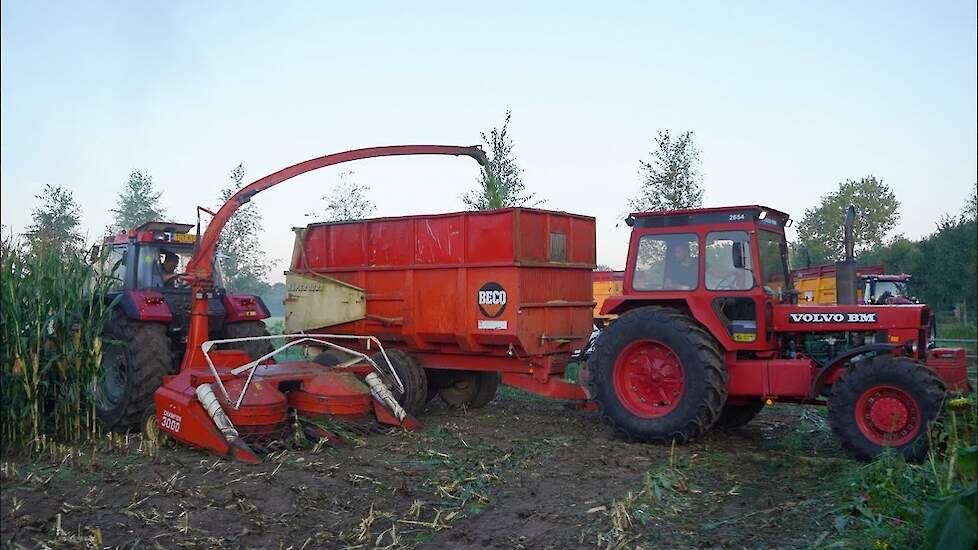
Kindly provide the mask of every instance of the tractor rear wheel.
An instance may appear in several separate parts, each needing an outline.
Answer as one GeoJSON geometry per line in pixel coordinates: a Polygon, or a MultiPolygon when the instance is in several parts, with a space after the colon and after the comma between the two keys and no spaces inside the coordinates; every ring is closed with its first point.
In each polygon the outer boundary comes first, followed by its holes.
{"type": "Polygon", "coordinates": [[[605,329],[598,338],[589,366],[589,379],[591,394],[598,405],[605,421],[629,438],[652,442],[688,441],[700,436],[716,422],[727,397],[727,376],[722,357],[714,339],[689,317],[671,308],[651,306],[632,310],[605,329]]]}
{"type": "Polygon", "coordinates": [[[428,381],[425,371],[413,356],[403,351],[394,349],[386,349],[386,354],[398,378],[402,383],[404,391],[400,390],[386,371],[387,365],[382,353],[378,352],[371,357],[381,370],[381,377],[392,393],[397,401],[409,415],[416,416],[422,413],[428,401],[428,381]]]}
{"type": "MultiPolygon", "coordinates": [[[[243,321],[225,325],[224,331],[224,338],[228,339],[254,337],[269,336],[269,333],[265,324],[261,321],[243,321]]],[[[253,340],[224,345],[229,348],[244,350],[253,361],[271,352],[273,348],[270,340],[253,340]]]]}
{"type": "Polygon", "coordinates": [[[134,428],[141,429],[146,420],[155,413],[154,393],[162,383],[163,376],[168,374],[173,363],[167,329],[164,324],[136,321],[118,313],[107,325],[103,333],[103,347],[101,363],[102,373],[95,389],[96,414],[102,425],[111,430],[122,431],[134,428]]]}
{"type": "Polygon", "coordinates": [[[764,407],[764,401],[758,400],[745,404],[733,404],[727,403],[722,409],[719,417],[713,427],[723,430],[731,430],[749,423],[764,407]]]}
{"type": "Polygon", "coordinates": [[[438,390],[438,394],[449,407],[458,408],[464,407],[473,409],[484,407],[494,398],[500,382],[500,376],[498,372],[478,371],[455,371],[451,376],[449,383],[438,390]]]}
{"type": "Polygon", "coordinates": [[[909,461],[920,461],[926,458],[928,450],[927,426],[939,414],[946,392],[945,386],[933,371],[908,357],[884,355],[852,365],[834,385],[829,400],[828,420],[833,431],[841,441],[843,447],[860,460],[869,460],[881,453],[884,447],[894,447],[909,461]]]}

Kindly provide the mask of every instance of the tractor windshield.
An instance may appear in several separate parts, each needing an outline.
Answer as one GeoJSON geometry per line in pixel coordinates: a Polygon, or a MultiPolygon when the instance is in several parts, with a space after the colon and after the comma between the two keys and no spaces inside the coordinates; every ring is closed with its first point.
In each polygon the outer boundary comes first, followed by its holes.
{"type": "Polygon", "coordinates": [[[790,280],[788,275],[787,258],[787,247],[784,235],[768,231],[760,230],[757,235],[761,268],[762,283],[767,293],[781,295],[786,288],[790,289],[790,280]]]}
{"type": "MultiPolygon", "coordinates": [[[[193,256],[194,249],[190,246],[161,245],[140,247],[139,260],[139,265],[137,269],[137,288],[144,289],[188,288],[174,276],[186,272],[186,267],[193,256]]],[[[215,285],[219,288],[223,286],[220,269],[215,269],[214,280],[215,285]]]]}
{"type": "Polygon", "coordinates": [[[906,283],[901,281],[876,281],[874,286],[870,281],[867,280],[864,291],[864,295],[868,303],[877,304],[906,303],[910,302],[908,289],[906,283]]]}

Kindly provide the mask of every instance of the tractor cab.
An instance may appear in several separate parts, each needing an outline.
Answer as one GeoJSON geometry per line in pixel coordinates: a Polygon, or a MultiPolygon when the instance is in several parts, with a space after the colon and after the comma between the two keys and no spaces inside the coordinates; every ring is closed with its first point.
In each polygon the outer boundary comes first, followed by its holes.
{"type": "Polygon", "coordinates": [[[790,301],[792,286],[787,260],[788,252],[784,229],[789,222],[789,215],[769,207],[749,206],[634,213],[625,220],[632,229],[628,263],[625,272],[624,293],[629,299],[608,299],[601,313],[619,313],[636,306],[644,298],[651,304],[669,304],[691,314],[714,333],[728,349],[761,349],[769,346],[771,310],[774,304],[790,301]]]}
{"type": "MultiPolygon", "coordinates": [[[[101,248],[94,246],[90,257],[96,261],[96,273],[111,277],[113,282],[107,298],[111,300],[117,299],[118,314],[132,322],[154,323],[164,327],[168,338],[172,357],[172,370],[176,369],[183,354],[189,325],[192,300],[191,289],[181,276],[196,252],[196,235],[190,232],[196,227],[190,224],[156,221],[150,221],[126,232],[105,237],[101,248]]],[[[211,337],[218,338],[233,334],[237,336],[243,326],[249,326],[247,335],[263,333],[264,327],[260,320],[268,317],[268,310],[258,296],[229,294],[223,286],[219,262],[215,260],[214,275],[215,291],[208,301],[208,313],[211,337]]]]}
{"type": "Polygon", "coordinates": [[[891,275],[868,274],[862,276],[863,286],[863,299],[867,304],[880,305],[892,305],[917,303],[916,298],[912,297],[908,289],[908,284],[911,277],[905,274],[891,275]]]}
{"type": "MultiPolygon", "coordinates": [[[[98,265],[100,272],[107,274],[118,264],[114,277],[117,289],[138,290],[169,290],[182,289],[189,293],[189,289],[176,275],[183,273],[195,250],[196,236],[189,233],[195,226],[188,224],[161,222],[147,222],[130,231],[105,237],[103,244],[109,251],[98,265]]],[[[219,270],[216,286],[222,287],[219,270]]],[[[93,250],[93,258],[98,257],[97,250],[93,250]]]]}

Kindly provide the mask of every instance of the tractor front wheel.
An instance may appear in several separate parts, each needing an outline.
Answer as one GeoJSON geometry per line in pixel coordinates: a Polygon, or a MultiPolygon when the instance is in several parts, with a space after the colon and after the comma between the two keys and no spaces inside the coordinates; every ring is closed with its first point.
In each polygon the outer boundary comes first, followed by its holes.
{"type": "Polygon", "coordinates": [[[671,308],[652,306],[630,311],[604,330],[598,338],[588,367],[591,393],[606,422],[629,438],[652,442],[688,441],[701,435],[715,423],[726,400],[727,375],[719,349],[711,336],[689,317],[671,308]]]}
{"type": "Polygon", "coordinates": [[[111,430],[122,431],[141,427],[155,413],[154,393],[172,366],[172,358],[167,329],[165,324],[136,321],[117,313],[104,329],[100,378],[95,389],[95,399],[97,416],[102,425],[111,430]]]}
{"type": "Polygon", "coordinates": [[[933,371],[910,358],[885,355],[861,362],[850,367],[832,389],[829,401],[828,419],[833,431],[840,439],[843,447],[858,459],[869,460],[881,453],[885,447],[894,447],[909,461],[919,462],[927,456],[928,446],[927,426],[938,416],[946,391],[945,386],[933,371]]]}
{"type": "Polygon", "coordinates": [[[403,351],[394,349],[385,350],[388,359],[403,387],[403,392],[398,388],[387,372],[388,366],[383,354],[379,352],[370,357],[381,369],[381,377],[390,390],[397,401],[409,415],[416,416],[422,413],[428,401],[428,382],[425,371],[413,356],[403,351]]]}

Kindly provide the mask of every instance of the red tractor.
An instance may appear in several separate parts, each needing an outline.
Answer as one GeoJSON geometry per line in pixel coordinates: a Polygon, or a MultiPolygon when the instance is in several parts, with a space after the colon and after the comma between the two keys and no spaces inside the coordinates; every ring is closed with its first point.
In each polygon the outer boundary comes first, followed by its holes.
{"type": "MultiPolygon", "coordinates": [[[[103,376],[96,393],[97,412],[102,423],[110,429],[125,429],[140,425],[155,413],[153,395],[165,376],[177,373],[186,348],[193,296],[190,288],[180,276],[195,252],[196,236],[190,233],[194,225],[166,222],[148,222],[123,234],[107,236],[102,244],[106,251],[93,250],[93,257],[104,258],[99,267],[103,274],[112,274],[116,282],[106,299],[110,301],[118,300],[114,315],[105,330],[102,364],[103,376]]],[[[215,269],[215,290],[207,300],[209,336],[213,339],[264,336],[268,334],[262,320],[269,316],[268,309],[258,296],[228,293],[223,287],[219,269],[215,269]]],[[[270,349],[268,341],[245,341],[241,348],[254,359],[270,349]]]]}
{"type": "Polygon", "coordinates": [[[621,316],[599,335],[588,366],[590,397],[597,402],[605,420],[628,437],[650,441],[688,441],[714,426],[729,429],[749,422],[766,404],[776,401],[828,405],[828,421],[845,448],[860,459],[872,458],[886,446],[895,447],[909,459],[918,460],[927,454],[927,426],[939,413],[948,390],[967,391],[968,380],[964,354],[955,349],[926,349],[931,313],[926,305],[910,304],[892,305],[856,304],[852,295],[849,305],[799,305],[791,280],[784,229],[790,218],[784,213],[760,205],[631,214],[627,221],[632,230],[623,296],[608,296],[600,313],[621,316]]]}

